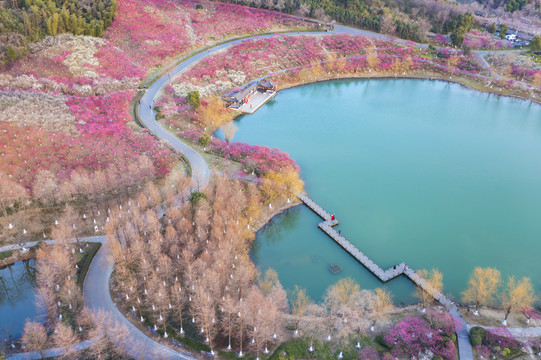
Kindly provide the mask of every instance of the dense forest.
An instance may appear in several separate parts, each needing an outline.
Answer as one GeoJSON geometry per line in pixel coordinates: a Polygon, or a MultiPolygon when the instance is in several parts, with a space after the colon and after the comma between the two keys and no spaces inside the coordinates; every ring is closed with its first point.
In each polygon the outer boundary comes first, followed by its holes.
{"type": "Polygon", "coordinates": [[[66,32],[81,35],[101,36],[103,32],[113,21],[116,10],[116,0],[0,0],[0,32],[2,48],[2,54],[12,60],[25,51],[26,44],[40,39],[48,35],[55,35],[66,32]]]}
{"type": "Polygon", "coordinates": [[[491,8],[494,9],[499,8],[503,8],[505,11],[512,12],[523,9],[527,4],[534,3],[535,8],[539,8],[540,4],[540,0],[476,0],[480,3],[487,8],[491,8]]]}
{"type": "MultiPolygon", "coordinates": [[[[428,32],[449,33],[457,32],[464,22],[462,18],[465,12],[459,5],[440,0],[405,0],[401,1],[391,0],[231,0],[231,2],[241,3],[251,6],[277,10],[301,16],[308,16],[325,21],[335,20],[340,23],[374,31],[395,35],[402,38],[417,41],[424,41],[428,32]]],[[[526,1],[524,0],[512,0],[516,1],[526,1]]]]}

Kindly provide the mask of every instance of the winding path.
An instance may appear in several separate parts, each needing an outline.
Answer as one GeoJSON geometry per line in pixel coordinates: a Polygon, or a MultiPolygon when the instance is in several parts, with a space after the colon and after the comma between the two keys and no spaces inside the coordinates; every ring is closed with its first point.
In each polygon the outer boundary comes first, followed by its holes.
{"type": "MultiPolygon", "coordinates": [[[[177,352],[153,340],[131,323],[116,307],[109,292],[109,283],[114,264],[106,236],[85,239],[85,241],[98,241],[103,243],[91,264],[85,279],[83,291],[86,305],[93,310],[103,310],[111,314],[112,320],[126,328],[129,333],[129,338],[125,340],[124,345],[129,355],[137,359],[194,359],[189,356],[177,352]]],[[[176,150],[184,155],[190,164],[192,171],[191,191],[202,189],[207,186],[210,176],[210,170],[204,158],[196,151],[187,145],[159,124],[156,120],[153,108],[154,101],[162,88],[172,79],[186,68],[211,54],[247,40],[258,38],[268,38],[278,36],[291,36],[299,33],[276,33],[278,34],[260,35],[234,40],[211,47],[195,55],[187,57],[155,81],[147,90],[142,97],[136,110],[143,125],[153,134],[166,142],[176,150]]],[[[391,39],[402,42],[407,41],[376,33],[344,26],[336,25],[332,34],[342,34],[361,35],[381,39],[391,39]]],[[[467,332],[465,325],[463,330],[458,333],[460,356],[462,360],[473,360],[467,332]]],[[[16,354],[5,357],[9,359],[31,359],[40,358],[39,353],[31,352],[22,354],[16,354]]],[[[1,247],[0,251],[11,250],[33,245],[30,243],[1,247]]],[[[449,309],[453,316],[461,318],[455,305],[449,309]]],[[[90,346],[91,342],[86,341],[76,345],[78,349],[90,346]]],[[[46,355],[57,355],[60,349],[51,349],[46,351],[46,355]]],[[[302,34],[324,35],[328,32],[303,32],[302,34]]],[[[415,44],[424,47],[428,46],[423,44],[415,44]]],[[[50,244],[55,241],[45,241],[50,244]]]]}

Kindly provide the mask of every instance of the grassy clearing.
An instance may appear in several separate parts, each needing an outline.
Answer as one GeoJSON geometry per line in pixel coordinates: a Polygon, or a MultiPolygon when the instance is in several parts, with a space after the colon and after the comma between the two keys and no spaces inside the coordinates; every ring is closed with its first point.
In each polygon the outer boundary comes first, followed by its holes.
{"type": "Polygon", "coordinates": [[[81,287],[83,286],[84,280],[88,271],[90,265],[94,257],[100,248],[102,244],[100,243],[87,243],[88,247],[85,247],[84,251],[81,255],[81,257],[77,264],[79,268],[77,274],[77,284],[81,287]]]}

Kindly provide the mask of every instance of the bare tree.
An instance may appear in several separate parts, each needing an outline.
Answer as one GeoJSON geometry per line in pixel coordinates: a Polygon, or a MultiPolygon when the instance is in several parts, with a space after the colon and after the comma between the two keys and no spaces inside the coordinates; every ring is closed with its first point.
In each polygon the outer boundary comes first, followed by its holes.
{"type": "Polygon", "coordinates": [[[43,352],[46,346],[47,342],[47,333],[44,326],[40,323],[27,320],[25,324],[24,329],[22,340],[23,345],[29,350],[34,351],[39,351],[40,355],[43,359],[45,358],[43,352]]]}
{"type": "Polygon", "coordinates": [[[500,296],[500,300],[505,312],[505,317],[502,323],[506,325],[506,321],[512,310],[521,310],[526,308],[530,308],[537,299],[534,292],[530,278],[524,277],[520,281],[516,281],[512,275],[508,280],[506,287],[500,296]]]}
{"type": "Polygon", "coordinates": [[[430,292],[425,291],[424,289],[419,286],[418,285],[414,294],[421,302],[423,308],[423,312],[434,300],[434,294],[442,292],[443,288],[443,274],[436,269],[432,269],[430,272],[424,269],[418,271],[418,275],[426,281],[426,285],[430,290],[430,292]]]}
{"type": "Polygon", "coordinates": [[[394,305],[392,299],[392,294],[388,290],[381,288],[375,288],[375,295],[370,311],[373,322],[371,326],[372,332],[377,321],[385,318],[388,314],[394,310],[394,305]]]}
{"type": "Polygon", "coordinates": [[[74,354],[74,351],[72,347],[77,341],[77,338],[73,332],[70,326],[66,325],[62,322],[58,322],[56,326],[55,331],[53,338],[55,345],[64,349],[65,353],[63,357],[69,359],[73,358],[74,354]]]}
{"type": "Polygon", "coordinates": [[[295,320],[295,334],[299,334],[298,333],[299,324],[307,309],[310,305],[311,301],[309,297],[306,293],[306,289],[302,289],[296,284],[294,290],[290,294],[291,311],[293,316],[295,320]]]}
{"type": "Polygon", "coordinates": [[[468,288],[462,292],[462,298],[464,302],[473,302],[475,305],[474,315],[478,315],[479,307],[483,305],[487,306],[493,304],[495,300],[496,293],[501,282],[501,274],[497,269],[491,268],[484,268],[476,267],[470,277],[468,284],[468,288]]]}

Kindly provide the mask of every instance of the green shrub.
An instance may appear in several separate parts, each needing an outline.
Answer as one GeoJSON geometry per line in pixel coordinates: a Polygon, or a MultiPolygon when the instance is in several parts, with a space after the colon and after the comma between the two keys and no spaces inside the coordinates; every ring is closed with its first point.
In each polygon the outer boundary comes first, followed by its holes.
{"type": "Polygon", "coordinates": [[[486,331],[484,328],[475,326],[477,327],[475,327],[471,328],[470,333],[470,341],[473,346],[476,346],[481,345],[486,336],[486,331]]]}
{"type": "Polygon", "coordinates": [[[533,51],[537,51],[541,50],[541,37],[539,36],[534,36],[534,37],[530,43],[530,49],[533,51]]]}
{"type": "Polygon", "coordinates": [[[384,335],[382,334],[378,334],[380,335],[376,335],[375,338],[376,343],[377,343],[386,348],[388,348],[389,347],[384,338],[384,335]]]}
{"type": "Polygon", "coordinates": [[[77,262],[79,268],[77,272],[77,284],[82,287],[87,273],[90,265],[94,257],[100,248],[102,243],[89,243],[88,242],[89,246],[83,254],[82,258],[77,262]]]}
{"type": "Polygon", "coordinates": [[[9,46],[7,46],[6,49],[6,55],[9,61],[14,61],[18,56],[17,52],[13,47],[9,46]]]}
{"type": "Polygon", "coordinates": [[[187,103],[193,107],[195,109],[197,109],[200,105],[201,104],[200,99],[200,95],[198,91],[191,91],[187,93],[186,99],[187,103]]]}
{"type": "Polygon", "coordinates": [[[203,9],[203,5],[198,3],[198,4],[195,5],[195,8],[198,10],[203,9]]]}
{"type": "Polygon", "coordinates": [[[8,250],[9,251],[0,252],[0,259],[3,259],[8,258],[12,255],[12,251],[8,250]]]}
{"type": "Polygon", "coordinates": [[[206,133],[205,133],[199,137],[198,141],[201,146],[205,147],[209,145],[210,141],[210,136],[206,133]]]}
{"type": "Polygon", "coordinates": [[[207,199],[207,197],[203,192],[195,191],[190,196],[190,201],[192,205],[196,205],[201,199],[207,199]]]}

